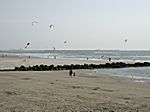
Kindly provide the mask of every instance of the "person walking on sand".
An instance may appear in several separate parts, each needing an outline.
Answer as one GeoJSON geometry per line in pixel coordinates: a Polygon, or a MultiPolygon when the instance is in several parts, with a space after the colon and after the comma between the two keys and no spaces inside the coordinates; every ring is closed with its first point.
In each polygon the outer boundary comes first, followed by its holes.
{"type": "Polygon", "coordinates": [[[70,69],[69,74],[69,75],[71,78],[73,73],[72,69],[70,69]]]}
{"type": "Polygon", "coordinates": [[[73,73],[74,78],[76,74],[74,70],[73,73]]]}

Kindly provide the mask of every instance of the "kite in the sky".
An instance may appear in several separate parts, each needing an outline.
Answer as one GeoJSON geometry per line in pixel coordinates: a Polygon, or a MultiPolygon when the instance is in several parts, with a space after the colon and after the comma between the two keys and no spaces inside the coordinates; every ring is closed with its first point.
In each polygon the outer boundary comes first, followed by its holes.
{"type": "Polygon", "coordinates": [[[53,49],[54,52],[56,50],[54,46],[53,49]]]}
{"type": "Polygon", "coordinates": [[[128,40],[129,39],[125,39],[125,44],[128,40]]]}
{"type": "Polygon", "coordinates": [[[37,21],[33,21],[32,23],[32,27],[33,26],[38,23],[37,21]]]}
{"type": "Polygon", "coordinates": [[[27,44],[28,45],[30,45],[29,41],[27,44]]]}
{"type": "Polygon", "coordinates": [[[68,43],[66,42],[68,41],[64,41],[64,44],[68,43]]]}
{"type": "Polygon", "coordinates": [[[51,28],[54,27],[53,23],[52,25],[51,23],[49,27],[51,28]]]}
{"type": "Polygon", "coordinates": [[[30,45],[29,41],[25,47],[26,48],[30,45]]]}

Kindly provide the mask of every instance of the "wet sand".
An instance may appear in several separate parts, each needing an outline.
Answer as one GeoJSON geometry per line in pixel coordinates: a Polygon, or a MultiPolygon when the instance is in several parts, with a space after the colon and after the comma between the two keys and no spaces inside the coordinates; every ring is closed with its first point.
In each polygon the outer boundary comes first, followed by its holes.
{"type": "Polygon", "coordinates": [[[89,70],[77,70],[76,73],[77,77],[69,77],[69,71],[47,71],[41,72],[43,71],[37,72],[30,71],[20,72],[22,71],[16,72],[0,72],[0,112],[146,112],[150,111],[150,84],[146,83],[141,83],[133,82],[129,80],[122,78],[103,75],[89,75],[89,70]]]}

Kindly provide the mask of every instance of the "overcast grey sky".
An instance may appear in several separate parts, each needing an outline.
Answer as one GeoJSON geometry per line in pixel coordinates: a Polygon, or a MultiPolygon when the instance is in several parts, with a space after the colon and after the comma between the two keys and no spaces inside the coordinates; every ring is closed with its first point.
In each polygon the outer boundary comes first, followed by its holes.
{"type": "Polygon", "coordinates": [[[54,46],[57,49],[110,49],[134,49],[138,50],[139,49],[150,50],[150,0],[0,0],[0,49],[17,49],[24,48],[27,42],[32,43],[28,49],[52,49],[54,46]],[[32,21],[38,21],[39,23],[32,26],[32,21]],[[50,23],[56,26],[53,28],[49,28],[50,23]],[[125,44],[124,40],[127,38],[128,40],[125,44]],[[64,41],[68,41],[66,45],[64,45],[64,41]]]}

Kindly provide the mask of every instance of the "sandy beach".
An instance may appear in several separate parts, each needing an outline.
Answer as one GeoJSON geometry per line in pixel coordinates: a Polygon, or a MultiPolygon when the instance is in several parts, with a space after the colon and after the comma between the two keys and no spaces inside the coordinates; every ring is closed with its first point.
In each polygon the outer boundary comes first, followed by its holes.
{"type": "Polygon", "coordinates": [[[150,111],[150,84],[146,83],[137,83],[123,78],[107,76],[103,75],[92,76],[88,74],[90,72],[87,70],[80,70],[76,71],[77,77],[69,77],[68,71],[58,71],[36,72],[31,71],[27,72],[0,72],[0,111],[3,112],[146,112],[150,111]]]}
{"type": "MultiPolygon", "coordinates": [[[[41,71],[37,72],[31,71],[18,71],[0,72],[0,112],[146,112],[150,111],[150,85],[147,81],[147,83],[134,82],[131,80],[114,76],[109,76],[102,74],[89,74],[92,73],[90,70],[75,70],[77,76],[73,77],[69,77],[69,71],[65,70],[63,71],[41,71]]],[[[58,59],[56,60],[52,59],[30,58],[31,59],[26,58],[9,57],[5,58],[0,58],[0,65],[1,69],[6,68],[12,68],[16,66],[24,65],[26,66],[38,64],[72,64],[95,63],[99,63],[98,61],[84,60],[68,60],[58,59]]]]}
{"type": "MultiPolygon", "coordinates": [[[[108,60],[90,60],[90,59],[88,60],[84,59],[86,60],[72,59],[62,59],[60,58],[56,59],[50,58],[46,58],[30,57],[32,58],[24,57],[13,56],[10,56],[6,57],[0,57],[0,67],[1,71],[3,69],[14,69],[15,67],[19,67],[23,65],[24,66],[29,67],[27,66],[40,65],[42,64],[47,65],[60,65],[69,64],[67,65],[76,64],[102,64],[109,63],[116,62],[118,61],[114,61],[112,60],[111,62],[108,60]]],[[[137,61],[123,61],[121,62],[130,63],[134,63],[137,61]]]]}
{"type": "Polygon", "coordinates": [[[14,69],[16,67],[20,67],[22,65],[26,66],[26,67],[35,65],[39,65],[43,64],[48,65],[60,65],[69,64],[67,65],[74,64],[82,64],[86,63],[89,64],[91,63],[96,64],[101,63],[105,63],[108,61],[99,60],[101,61],[89,60],[83,60],[67,59],[61,59],[45,58],[38,58],[34,57],[28,58],[29,57],[25,57],[9,56],[11,57],[6,57],[4,58],[0,57],[0,69],[14,69]]]}

